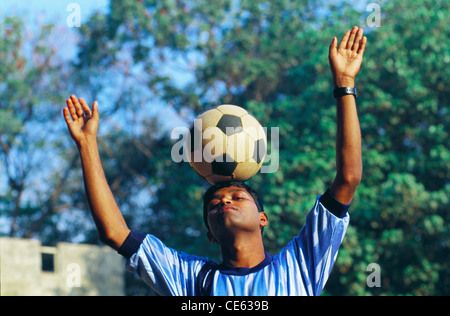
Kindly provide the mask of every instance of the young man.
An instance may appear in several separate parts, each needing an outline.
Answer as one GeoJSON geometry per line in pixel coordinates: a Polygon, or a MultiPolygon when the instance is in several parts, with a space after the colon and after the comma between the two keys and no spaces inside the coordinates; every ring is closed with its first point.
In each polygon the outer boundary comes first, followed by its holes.
{"type": "Polygon", "coordinates": [[[99,120],[98,105],[95,101],[91,110],[83,99],[71,96],[64,111],[64,116],[71,135],[78,147],[81,158],[86,192],[90,209],[101,239],[127,258],[127,268],[139,274],[143,280],[161,295],[320,295],[336,258],[338,250],[348,225],[349,217],[347,211],[362,176],[361,139],[355,100],[354,79],[361,65],[367,40],[363,35],[363,30],[355,27],[345,33],[338,47],[337,37],[333,37],[329,50],[329,60],[334,82],[334,94],[337,101],[336,177],[328,190],[316,199],[315,205],[307,217],[306,224],[295,238],[274,257],[265,252],[262,240],[262,230],[268,223],[268,217],[264,212],[261,200],[257,193],[247,185],[237,182],[214,185],[204,195],[204,220],[208,229],[207,236],[211,242],[217,242],[221,248],[223,263],[219,265],[207,259],[186,254],[167,247],[156,237],[132,231],[127,227],[106,181],[98,152],[96,137],[99,120]]]}

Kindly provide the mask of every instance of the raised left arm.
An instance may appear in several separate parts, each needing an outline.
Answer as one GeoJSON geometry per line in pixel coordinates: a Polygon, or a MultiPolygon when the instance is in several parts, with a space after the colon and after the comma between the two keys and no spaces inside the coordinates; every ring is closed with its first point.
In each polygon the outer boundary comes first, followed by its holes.
{"type": "MultiPolygon", "coordinates": [[[[338,201],[344,204],[348,204],[351,202],[362,177],[361,136],[355,98],[353,95],[346,95],[336,98],[337,114],[336,162],[336,176],[330,188],[331,192],[338,201]]],[[[349,87],[355,87],[355,78],[360,68],[367,40],[363,35],[363,30],[355,26],[352,30],[345,33],[338,47],[336,37],[334,37],[330,46],[329,55],[330,68],[333,76],[334,88],[349,87]]]]}

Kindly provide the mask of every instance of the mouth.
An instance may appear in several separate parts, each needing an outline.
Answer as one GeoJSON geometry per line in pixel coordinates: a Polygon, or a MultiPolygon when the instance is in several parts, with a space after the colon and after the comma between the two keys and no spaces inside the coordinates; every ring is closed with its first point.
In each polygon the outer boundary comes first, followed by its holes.
{"type": "Polygon", "coordinates": [[[225,221],[225,219],[231,215],[235,210],[238,210],[238,208],[234,206],[230,205],[225,205],[220,208],[217,211],[215,215],[215,221],[220,225],[224,225],[225,221]]]}
{"type": "Polygon", "coordinates": [[[226,205],[222,207],[219,211],[219,213],[221,213],[231,210],[237,210],[237,208],[231,205],[226,205]]]}

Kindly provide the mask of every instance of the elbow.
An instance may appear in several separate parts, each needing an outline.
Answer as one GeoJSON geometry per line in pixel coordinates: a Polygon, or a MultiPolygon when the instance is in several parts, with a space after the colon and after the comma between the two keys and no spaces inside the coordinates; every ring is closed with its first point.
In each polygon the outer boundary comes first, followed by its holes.
{"type": "Polygon", "coordinates": [[[361,168],[357,168],[357,169],[344,175],[344,183],[350,186],[352,186],[356,187],[361,183],[362,177],[362,166],[361,168]]]}
{"type": "Polygon", "coordinates": [[[111,247],[112,247],[114,243],[113,238],[110,237],[105,234],[99,234],[99,238],[102,243],[111,247]]]}
{"type": "Polygon", "coordinates": [[[106,234],[99,234],[99,238],[102,243],[106,245],[111,247],[112,248],[117,250],[116,243],[114,237],[106,234]]]}
{"type": "Polygon", "coordinates": [[[342,173],[337,175],[336,179],[337,179],[341,186],[345,186],[351,188],[356,189],[361,182],[362,178],[362,166],[359,168],[355,168],[355,169],[343,172],[342,173]]]}
{"type": "Polygon", "coordinates": [[[129,231],[127,232],[109,232],[107,233],[103,232],[99,232],[99,237],[100,241],[108,246],[109,246],[115,250],[118,250],[121,246],[128,235],[129,231]]]}
{"type": "Polygon", "coordinates": [[[357,175],[350,175],[346,177],[343,184],[346,186],[347,186],[356,190],[356,189],[359,185],[361,183],[361,179],[362,177],[363,176],[355,174],[357,175]]]}

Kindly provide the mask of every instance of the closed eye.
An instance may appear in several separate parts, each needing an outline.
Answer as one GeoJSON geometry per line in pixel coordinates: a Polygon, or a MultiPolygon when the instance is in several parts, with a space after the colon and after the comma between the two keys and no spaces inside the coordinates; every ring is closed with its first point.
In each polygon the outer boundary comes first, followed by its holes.
{"type": "Polygon", "coordinates": [[[238,200],[247,199],[248,197],[243,193],[236,193],[238,194],[233,195],[233,199],[238,200]]]}

